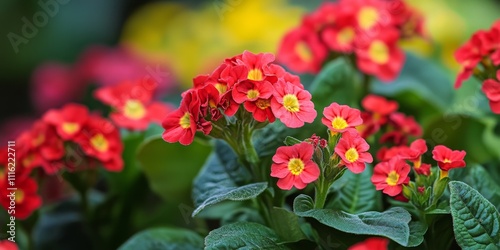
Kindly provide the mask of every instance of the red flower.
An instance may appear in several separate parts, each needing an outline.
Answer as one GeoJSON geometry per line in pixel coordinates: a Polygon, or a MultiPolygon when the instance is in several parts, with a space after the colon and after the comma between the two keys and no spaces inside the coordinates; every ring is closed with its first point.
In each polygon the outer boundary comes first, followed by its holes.
{"type": "Polygon", "coordinates": [[[110,114],[110,118],[119,126],[129,129],[138,130],[145,130],[151,122],[155,122],[160,123],[169,111],[169,107],[164,104],[159,102],[153,102],[152,99],[156,85],[152,80],[144,80],[133,83],[131,82],[125,82],[115,86],[99,88],[95,93],[95,97],[102,102],[111,106],[116,110],[110,114]]]}
{"type": "Polygon", "coordinates": [[[293,71],[301,73],[316,73],[320,71],[323,62],[326,58],[328,54],[327,48],[321,42],[314,30],[307,26],[303,26],[294,29],[285,35],[279,47],[278,58],[280,62],[287,65],[293,71]]]}
{"type": "Polygon", "coordinates": [[[340,105],[334,102],[329,106],[325,108],[323,112],[324,116],[322,119],[322,123],[328,127],[331,132],[342,133],[349,129],[354,129],[354,127],[362,124],[363,122],[360,115],[360,111],[356,109],[350,107],[346,105],[340,105]]]}
{"type": "Polygon", "coordinates": [[[348,131],[348,132],[342,134],[342,136],[335,148],[335,153],[341,157],[343,163],[348,169],[354,173],[360,173],[364,171],[365,167],[365,163],[371,163],[373,160],[372,155],[368,152],[369,146],[367,142],[361,137],[357,133],[348,131]]]}
{"type": "Polygon", "coordinates": [[[354,10],[354,16],[357,28],[362,32],[372,34],[370,33],[381,32],[378,28],[388,26],[390,23],[390,18],[384,17],[385,12],[387,12],[386,7],[383,1],[375,0],[341,0],[339,5],[347,6],[351,6],[354,10]]]}
{"type": "Polygon", "coordinates": [[[405,56],[402,50],[396,46],[399,38],[399,31],[390,28],[379,33],[368,41],[359,44],[356,50],[357,61],[357,65],[360,70],[365,73],[374,75],[383,81],[390,81],[396,78],[400,71],[404,63],[405,56]]]}
{"type": "Polygon", "coordinates": [[[118,129],[109,121],[99,116],[90,116],[88,121],[83,128],[81,133],[74,139],[82,149],[85,154],[99,160],[108,171],[121,171],[123,167],[122,153],[123,147],[118,129]]]}
{"type": "Polygon", "coordinates": [[[354,49],[356,34],[355,28],[352,23],[348,22],[345,24],[340,24],[335,26],[331,26],[325,29],[321,34],[322,39],[331,50],[346,53],[351,53],[354,49]]]}
{"type": "Polygon", "coordinates": [[[1,240],[0,243],[0,249],[5,250],[17,250],[19,249],[17,245],[15,244],[17,243],[12,242],[9,240],[1,240]]]}
{"type": "Polygon", "coordinates": [[[385,238],[372,237],[367,239],[366,240],[355,244],[348,248],[348,250],[386,250],[388,249],[389,239],[385,238]]]}
{"type": "MultiPolygon", "coordinates": [[[[483,82],[482,89],[486,96],[489,100],[489,104],[492,111],[497,114],[500,114],[500,82],[497,81],[492,79],[488,79],[483,82]]],[[[498,71],[497,72],[497,79],[500,79],[500,70],[498,71]]]]}
{"type": "Polygon", "coordinates": [[[420,166],[414,165],[414,168],[417,174],[428,176],[431,174],[431,165],[429,164],[421,163],[420,166]]]}
{"type": "Polygon", "coordinates": [[[361,103],[364,109],[372,113],[376,122],[381,124],[385,123],[385,118],[389,115],[394,112],[398,109],[398,103],[395,101],[387,100],[385,97],[372,94],[368,94],[368,95],[364,97],[361,103]]]}
{"type": "Polygon", "coordinates": [[[386,142],[391,141],[397,145],[402,145],[406,144],[410,136],[419,137],[422,135],[422,129],[418,123],[416,122],[414,118],[410,116],[406,116],[406,115],[402,113],[397,112],[389,115],[389,120],[391,124],[395,129],[385,134],[380,138],[380,142],[386,142]]]}
{"type": "Polygon", "coordinates": [[[410,167],[404,160],[397,158],[392,158],[391,160],[379,163],[375,166],[373,175],[371,178],[372,183],[374,184],[377,190],[383,190],[383,193],[387,194],[391,196],[395,196],[402,192],[402,186],[408,183],[409,179],[408,175],[410,171],[410,167]]]}
{"type": "Polygon", "coordinates": [[[274,90],[273,85],[266,81],[257,82],[253,81],[245,81],[239,83],[235,85],[232,92],[233,98],[237,103],[243,103],[246,110],[252,113],[254,118],[260,122],[264,122],[268,118],[270,122],[274,122],[275,118],[272,112],[271,107],[271,98],[273,94],[274,90]]]}
{"type": "Polygon", "coordinates": [[[275,89],[273,96],[276,97],[271,99],[271,107],[275,116],[288,127],[293,128],[297,128],[303,126],[305,122],[309,123],[313,122],[317,114],[314,109],[314,105],[311,99],[311,94],[307,91],[293,84],[284,81],[281,79],[274,85],[275,89]]]}
{"type": "Polygon", "coordinates": [[[314,146],[306,142],[302,142],[291,146],[283,146],[278,148],[272,159],[274,162],[271,167],[271,176],[279,178],[277,185],[280,188],[284,190],[289,190],[294,186],[299,189],[302,189],[306,187],[308,183],[315,181],[320,175],[320,170],[316,163],[311,160],[314,152],[314,146]]]}
{"type": "Polygon", "coordinates": [[[240,58],[236,59],[236,65],[244,65],[247,70],[247,79],[254,81],[262,81],[266,79],[267,75],[267,68],[270,63],[274,61],[275,58],[273,54],[269,53],[264,53],[254,54],[248,51],[244,51],[240,58]]]}
{"type": "Polygon", "coordinates": [[[43,116],[43,120],[49,124],[55,126],[57,132],[60,137],[65,140],[69,140],[79,133],[86,122],[88,118],[88,108],[82,105],[70,103],[66,105],[60,110],[50,110],[43,116]]]}
{"type": "Polygon", "coordinates": [[[199,120],[200,106],[199,100],[195,90],[186,92],[184,97],[179,108],[173,112],[167,115],[162,124],[162,125],[165,130],[162,136],[165,141],[173,143],[179,141],[183,145],[187,145],[191,144],[194,139],[195,134],[197,129],[197,124],[199,120]]]}
{"type": "Polygon", "coordinates": [[[441,145],[435,146],[432,152],[433,156],[433,159],[437,161],[438,163],[439,168],[443,171],[448,171],[455,168],[461,168],[466,166],[466,164],[464,160],[463,160],[466,154],[466,152],[462,150],[463,151],[453,150],[453,151],[445,146],[441,145]]]}
{"type": "Polygon", "coordinates": [[[12,215],[19,219],[25,219],[31,215],[33,211],[37,209],[41,206],[42,202],[41,198],[37,195],[37,191],[38,187],[36,182],[30,178],[22,178],[20,179],[16,178],[15,187],[18,190],[7,190],[8,184],[4,178],[4,182],[0,184],[0,193],[1,195],[0,200],[3,207],[8,211],[12,211],[12,215]]]}
{"type": "Polygon", "coordinates": [[[403,145],[404,146],[394,146],[389,148],[385,147],[380,148],[376,156],[379,161],[388,161],[392,158],[397,157],[401,157],[402,150],[403,151],[408,149],[408,147],[403,145]]]}

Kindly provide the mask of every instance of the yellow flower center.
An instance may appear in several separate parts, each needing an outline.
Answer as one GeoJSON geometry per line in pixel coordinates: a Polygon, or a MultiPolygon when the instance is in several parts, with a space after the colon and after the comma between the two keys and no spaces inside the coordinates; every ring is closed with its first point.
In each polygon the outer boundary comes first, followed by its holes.
{"type": "Polygon", "coordinates": [[[62,125],[62,129],[65,133],[69,134],[73,134],[79,130],[80,128],[79,124],[78,123],[68,122],[64,122],[62,125]]]}
{"type": "Polygon", "coordinates": [[[24,200],[25,196],[23,190],[18,189],[18,190],[15,191],[15,201],[17,204],[21,204],[24,200]]]}
{"type": "Polygon", "coordinates": [[[344,118],[337,116],[332,121],[332,127],[335,129],[340,130],[344,129],[348,127],[348,123],[347,122],[344,118]]]}
{"type": "Polygon", "coordinates": [[[368,53],[369,56],[372,61],[378,64],[386,64],[389,60],[389,49],[385,43],[379,40],[376,40],[371,43],[369,48],[368,53]]]}
{"type": "Polygon", "coordinates": [[[389,172],[388,176],[386,180],[386,183],[390,186],[396,186],[398,182],[399,178],[399,174],[395,172],[397,171],[392,170],[394,171],[389,172]]]}
{"type": "Polygon", "coordinates": [[[263,74],[261,70],[259,69],[253,69],[249,71],[248,74],[247,78],[250,80],[253,80],[258,81],[263,80],[263,74]]]}
{"type": "Polygon", "coordinates": [[[220,94],[222,94],[226,92],[227,90],[227,85],[221,83],[218,83],[214,84],[214,85],[216,89],[217,89],[220,94]]]}
{"type": "Polygon", "coordinates": [[[344,45],[348,44],[352,42],[355,36],[355,34],[354,29],[350,27],[347,27],[343,29],[338,33],[337,38],[339,44],[344,45]]]}
{"type": "Polygon", "coordinates": [[[38,136],[33,139],[32,143],[34,147],[37,147],[41,145],[45,140],[45,135],[43,134],[39,134],[38,136]]]}
{"type": "Polygon", "coordinates": [[[22,161],[22,165],[25,167],[26,167],[30,166],[32,162],[33,162],[35,158],[33,154],[34,153],[31,153],[29,154],[25,157],[24,158],[22,161]]]}
{"type": "Polygon", "coordinates": [[[359,155],[357,150],[355,148],[351,147],[345,153],[345,158],[351,163],[357,161],[359,159],[359,155]]]}
{"type": "Polygon", "coordinates": [[[298,112],[300,107],[300,105],[297,96],[292,94],[286,94],[283,98],[283,105],[285,108],[286,109],[291,112],[298,112]]]}
{"type": "Polygon", "coordinates": [[[99,133],[99,134],[94,135],[90,140],[92,147],[96,150],[100,152],[106,152],[109,148],[109,143],[105,137],[104,136],[104,135],[99,133]]]}
{"type": "Polygon", "coordinates": [[[288,163],[288,168],[293,175],[297,175],[301,174],[304,169],[305,166],[303,161],[299,158],[291,158],[289,162],[288,163]]]}
{"type": "Polygon", "coordinates": [[[146,110],[144,106],[140,101],[130,99],[132,100],[127,100],[127,102],[125,104],[124,111],[124,115],[127,117],[135,120],[143,118],[146,114],[146,110]]]}
{"type": "Polygon", "coordinates": [[[191,127],[190,118],[190,114],[191,113],[187,112],[180,118],[179,122],[179,126],[180,124],[181,128],[186,129],[191,127]]]}
{"type": "Polygon", "coordinates": [[[446,158],[443,160],[443,163],[451,163],[451,160],[450,160],[446,158]]]}
{"type": "Polygon", "coordinates": [[[270,105],[270,101],[265,99],[260,99],[256,101],[256,105],[258,108],[263,110],[269,107],[270,105]]]}
{"type": "Polygon", "coordinates": [[[370,29],[376,24],[379,18],[379,14],[376,8],[372,7],[364,7],[358,12],[357,19],[360,27],[365,30],[370,29]]]}
{"type": "Polygon", "coordinates": [[[254,89],[252,89],[248,91],[247,94],[247,98],[249,99],[253,99],[257,98],[260,94],[258,90],[254,89]]]}
{"type": "Polygon", "coordinates": [[[300,59],[306,62],[310,62],[312,59],[313,58],[311,50],[305,42],[298,42],[295,47],[295,51],[300,59]]]}

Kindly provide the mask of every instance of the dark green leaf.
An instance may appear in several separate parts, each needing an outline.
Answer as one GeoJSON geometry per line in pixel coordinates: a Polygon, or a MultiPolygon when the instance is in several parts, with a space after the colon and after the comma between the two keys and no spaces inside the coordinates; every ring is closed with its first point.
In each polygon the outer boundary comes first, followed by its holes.
{"type": "Polygon", "coordinates": [[[413,222],[413,221],[409,223],[410,232],[410,236],[409,238],[407,247],[414,247],[418,246],[423,242],[425,233],[427,232],[428,226],[421,222],[413,222]]]}
{"type": "Polygon", "coordinates": [[[373,93],[391,97],[404,93],[411,92],[417,93],[420,97],[424,97],[423,102],[429,102],[443,110],[451,104],[453,100],[453,91],[451,79],[445,71],[439,68],[439,66],[427,60],[409,53],[407,53],[405,64],[398,78],[392,82],[388,83],[383,83],[376,80],[372,86],[373,93]]]}
{"type": "Polygon", "coordinates": [[[383,212],[367,212],[354,215],[341,211],[329,209],[313,209],[313,201],[311,197],[301,194],[294,201],[294,212],[298,215],[304,217],[311,217],[323,224],[338,230],[349,233],[355,234],[374,235],[387,237],[404,246],[409,244],[410,229],[408,224],[411,219],[410,214],[402,208],[396,207],[383,212]]]}
{"type": "Polygon", "coordinates": [[[247,222],[239,222],[226,225],[212,231],[209,234],[205,239],[205,249],[208,250],[215,249],[219,250],[224,249],[287,249],[285,246],[277,244],[281,241],[275,232],[269,228],[257,223],[247,222]]]}
{"type": "Polygon", "coordinates": [[[226,200],[240,201],[254,198],[264,191],[267,187],[267,182],[254,183],[242,186],[240,186],[236,183],[244,181],[244,168],[240,165],[231,149],[225,144],[218,142],[216,145],[216,152],[211,155],[194,181],[193,195],[194,203],[197,208],[193,211],[193,217],[208,206],[213,205],[226,200]]]}
{"type": "Polygon", "coordinates": [[[292,212],[283,208],[275,207],[271,211],[272,227],[284,242],[295,242],[306,238],[305,234],[302,232],[297,215],[292,212]]]}
{"type": "Polygon", "coordinates": [[[203,249],[204,245],[203,238],[194,232],[180,228],[157,228],[153,229],[149,229],[138,233],[133,236],[122,245],[118,250],[192,250],[203,249]]]}
{"type": "Polygon", "coordinates": [[[478,192],[463,182],[455,181],[449,182],[451,196],[450,197],[450,203],[455,235],[458,244],[464,249],[496,249],[500,248],[500,215],[496,208],[478,192]]]}
{"type": "Polygon", "coordinates": [[[375,188],[370,179],[372,175],[372,168],[368,167],[360,174],[355,174],[349,171],[348,171],[337,181],[334,183],[340,183],[340,185],[333,185],[335,191],[334,196],[335,198],[329,206],[329,207],[355,214],[368,211],[379,210],[381,209],[381,195],[375,188]]]}
{"type": "Polygon", "coordinates": [[[174,144],[168,143],[157,137],[145,141],[140,147],[138,151],[137,157],[143,170],[149,181],[152,190],[158,194],[164,199],[170,201],[182,201],[188,196],[192,181],[209,154],[211,147],[195,142],[188,146],[183,146],[177,143],[174,144]]]}
{"type": "Polygon", "coordinates": [[[500,186],[492,179],[490,175],[482,166],[478,165],[474,165],[472,166],[468,166],[469,170],[466,176],[461,180],[468,184],[475,189],[489,201],[496,206],[497,210],[500,210],[500,186]]]}

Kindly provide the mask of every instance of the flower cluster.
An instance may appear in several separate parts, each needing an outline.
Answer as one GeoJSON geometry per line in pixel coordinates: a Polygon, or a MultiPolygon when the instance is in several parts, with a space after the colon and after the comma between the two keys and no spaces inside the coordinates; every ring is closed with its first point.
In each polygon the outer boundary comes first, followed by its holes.
{"type": "Polygon", "coordinates": [[[421,15],[409,7],[401,0],[341,0],[337,2],[325,2],[314,12],[304,17],[300,26],[287,33],[283,39],[278,52],[278,59],[297,72],[308,72],[315,73],[319,71],[326,60],[341,54],[352,54],[360,71],[366,74],[375,76],[384,81],[393,80],[399,73],[403,65],[405,56],[403,52],[398,46],[398,40],[415,35],[423,35],[422,25],[423,21],[421,15]]]}
{"type": "MultiPolygon", "coordinates": [[[[404,145],[397,146],[390,148],[384,148],[378,152],[377,157],[381,162],[376,165],[374,169],[374,173],[371,179],[377,190],[382,190],[385,194],[395,197],[402,194],[404,186],[414,186],[419,193],[429,192],[436,184],[432,184],[432,180],[436,178],[433,174],[430,164],[422,163],[422,155],[426,153],[428,149],[425,140],[421,139],[417,139],[408,146],[404,145]],[[416,181],[415,184],[410,184],[410,173],[413,168],[416,181]]],[[[443,179],[448,176],[448,171],[454,168],[465,167],[464,156],[465,158],[465,151],[454,151],[442,145],[438,145],[432,150],[433,159],[437,161],[440,170],[439,179],[443,179]]],[[[422,199],[422,203],[428,199],[422,199]]],[[[406,194],[404,196],[411,196],[412,195],[406,194]]]]}
{"type": "MultiPolygon", "coordinates": [[[[85,106],[78,104],[68,104],[58,110],[54,109],[50,110],[39,120],[34,123],[30,130],[21,133],[15,141],[17,145],[15,153],[16,162],[15,169],[15,184],[17,188],[15,201],[16,205],[16,217],[25,218],[41,205],[41,199],[36,194],[37,184],[29,175],[39,166],[46,175],[54,175],[63,169],[71,171],[77,170],[79,166],[93,167],[101,164],[107,171],[121,171],[123,167],[122,153],[123,148],[118,129],[108,120],[100,116],[90,113],[85,106]]],[[[5,191],[6,185],[10,185],[6,171],[10,165],[6,159],[0,159],[0,165],[4,168],[0,170],[0,190],[5,191]]],[[[3,200],[6,196],[2,194],[2,204],[5,208],[9,207],[10,200],[3,200]]],[[[7,156],[7,153],[2,153],[2,156],[7,156]]]]}
{"type": "Polygon", "coordinates": [[[466,80],[472,75],[483,81],[482,89],[489,101],[492,111],[497,114],[500,114],[500,36],[500,21],[496,21],[489,30],[481,30],[474,33],[470,39],[455,52],[455,59],[461,64],[462,69],[457,78],[455,84],[455,88],[459,88],[462,84],[462,82],[466,80]]]}
{"type": "Polygon", "coordinates": [[[388,100],[381,96],[369,94],[362,101],[362,105],[365,110],[361,115],[363,119],[364,123],[357,127],[363,138],[367,138],[381,130],[385,131],[380,138],[380,143],[386,143],[390,142],[396,145],[405,145],[410,137],[420,137],[422,134],[422,129],[412,116],[407,116],[401,112],[396,112],[399,106],[397,102],[388,100]]]}
{"type": "Polygon", "coordinates": [[[166,104],[152,100],[154,94],[157,87],[157,85],[153,80],[147,79],[134,82],[124,82],[114,86],[102,87],[94,92],[95,98],[106,104],[111,106],[113,110],[110,114],[110,118],[117,126],[133,130],[145,130],[151,122],[161,123],[165,116],[170,112],[170,108],[166,104]]]}
{"type": "Polygon", "coordinates": [[[316,181],[321,176],[327,179],[327,183],[333,181],[342,170],[345,167],[354,173],[360,173],[364,171],[365,167],[365,163],[370,163],[374,160],[369,152],[369,145],[360,135],[355,128],[363,123],[360,111],[345,105],[340,105],[336,102],[325,108],[323,112],[322,123],[329,128],[329,137],[328,141],[322,139],[315,135],[307,139],[303,142],[289,146],[284,146],[279,148],[273,158],[274,163],[271,168],[271,176],[279,178],[277,185],[282,189],[290,190],[293,186],[299,189],[305,188],[306,184],[316,181]]]}
{"type": "Polygon", "coordinates": [[[183,98],[178,109],[170,113],[163,121],[164,132],[163,137],[166,142],[179,142],[184,145],[188,145],[193,141],[196,131],[201,131],[206,135],[210,134],[216,136],[211,132],[214,127],[223,133],[228,121],[227,117],[236,116],[242,119],[250,114],[253,120],[251,123],[260,122],[274,122],[277,118],[288,127],[295,128],[303,126],[305,122],[311,123],[316,116],[310,93],[305,90],[298,77],[287,72],[279,65],[273,64],[274,56],[269,53],[262,53],[256,54],[246,51],[241,54],[226,60],[209,75],[202,75],[193,79],[194,86],[182,94],[183,98]],[[243,106],[243,111],[239,106],[243,106]]]}

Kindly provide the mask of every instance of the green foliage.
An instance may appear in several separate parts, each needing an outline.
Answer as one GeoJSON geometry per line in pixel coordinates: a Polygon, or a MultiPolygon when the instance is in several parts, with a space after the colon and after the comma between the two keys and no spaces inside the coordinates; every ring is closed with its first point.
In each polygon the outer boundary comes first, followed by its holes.
{"type": "Polygon", "coordinates": [[[275,207],[271,210],[271,214],[272,222],[271,220],[272,227],[276,232],[279,236],[281,238],[286,242],[296,242],[306,238],[305,234],[302,232],[298,217],[294,213],[283,208],[275,207]]]}
{"type": "MultiPolygon", "coordinates": [[[[356,215],[347,213],[343,211],[328,209],[313,209],[314,203],[311,197],[302,194],[297,196],[294,202],[294,211],[298,216],[314,218],[323,224],[335,229],[349,233],[382,236],[387,237],[404,246],[408,246],[410,242],[410,229],[408,224],[411,219],[411,215],[404,209],[396,207],[383,212],[369,212],[361,213],[356,215]]],[[[421,232],[413,236],[411,244],[415,242],[421,237],[421,232]]],[[[422,230],[415,230],[419,232],[422,230]]]]}
{"type": "Polygon", "coordinates": [[[221,142],[217,142],[215,152],[208,159],[194,182],[193,195],[194,203],[197,208],[193,211],[193,216],[197,215],[201,211],[208,206],[213,205],[226,200],[240,201],[250,199],[255,197],[264,191],[267,188],[268,182],[262,182],[239,186],[238,181],[243,182],[242,175],[238,173],[244,172],[243,167],[239,164],[234,153],[228,145],[221,142]]]}
{"type": "Polygon", "coordinates": [[[248,222],[239,222],[227,225],[226,225],[211,231],[205,239],[205,250],[218,249],[216,250],[225,249],[289,249],[286,247],[279,244],[281,240],[273,230],[265,226],[256,223],[248,222]]]}
{"type": "Polygon", "coordinates": [[[121,246],[118,250],[192,250],[203,249],[203,238],[194,232],[185,229],[177,228],[157,228],[153,229],[149,229],[140,232],[134,235],[121,246]]]}
{"type": "Polygon", "coordinates": [[[494,205],[496,206],[497,210],[500,210],[500,185],[494,181],[491,177],[490,173],[484,169],[481,165],[471,165],[463,169],[457,170],[453,170],[457,172],[451,174],[455,180],[459,180],[469,185],[475,189],[484,197],[494,205]]]}
{"type": "Polygon", "coordinates": [[[197,173],[208,155],[211,147],[195,142],[188,147],[177,144],[166,143],[163,139],[157,137],[153,137],[143,143],[140,147],[137,154],[137,158],[144,172],[148,179],[152,190],[162,197],[165,201],[183,201],[188,194],[191,187],[191,181],[197,173]]]}
{"type": "Polygon", "coordinates": [[[496,249],[500,248],[500,215],[496,208],[478,192],[463,182],[453,181],[449,183],[451,196],[450,197],[450,203],[456,241],[464,249],[496,249]]]}
{"type": "Polygon", "coordinates": [[[337,181],[336,181],[332,187],[334,191],[333,196],[335,197],[328,205],[328,207],[333,207],[349,213],[355,214],[370,211],[377,211],[381,210],[382,204],[381,193],[375,189],[375,187],[370,180],[373,171],[371,167],[367,167],[361,174],[355,174],[347,170],[342,177],[337,181]]]}

